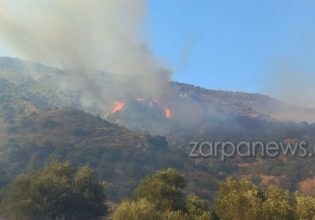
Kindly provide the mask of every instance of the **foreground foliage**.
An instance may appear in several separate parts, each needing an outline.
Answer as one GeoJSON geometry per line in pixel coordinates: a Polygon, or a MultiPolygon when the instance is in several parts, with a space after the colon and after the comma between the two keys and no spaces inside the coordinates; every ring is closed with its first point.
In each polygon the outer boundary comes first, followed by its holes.
{"type": "Polygon", "coordinates": [[[136,200],[127,200],[121,203],[112,215],[112,220],[122,220],[126,219],[133,220],[140,220],[144,219],[153,220],[212,220],[216,219],[229,220],[315,220],[315,198],[299,194],[294,194],[274,186],[271,186],[265,189],[255,186],[252,182],[247,179],[242,179],[236,180],[229,178],[222,182],[216,195],[213,210],[210,209],[208,203],[195,195],[187,195],[184,193],[185,179],[183,175],[172,169],[168,169],[156,173],[145,178],[140,184],[135,192],[136,200]]]}
{"type": "Polygon", "coordinates": [[[68,163],[53,162],[42,170],[18,177],[11,185],[2,203],[2,209],[9,219],[24,220],[66,219],[81,220],[96,219],[101,216],[105,215],[107,209],[104,203],[105,197],[104,188],[104,184],[98,182],[89,168],[85,167],[77,170],[68,163]]]}
{"type": "Polygon", "coordinates": [[[263,188],[257,186],[247,179],[236,179],[229,178],[222,182],[218,191],[215,196],[213,207],[209,206],[208,202],[193,194],[187,193],[186,179],[183,174],[174,169],[162,170],[144,178],[135,190],[133,199],[123,200],[111,214],[107,215],[107,208],[105,204],[104,184],[98,182],[89,168],[85,167],[78,169],[74,168],[68,163],[53,162],[42,170],[24,175],[16,178],[2,199],[2,213],[10,220],[98,220],[102,219],[121,220],[231,220],[315,220],[315,198],[297,193],[292,193],[274,186],[263,188]]]}
{"type": "Polygon", "coordinates": [[[121,203],[119,207],[114,211],[112,218],[114,220],[122,220],[126,219],[135,220],[141,220],[143,219],[154,220],[209,220],[213,219],[213,214],[208,205],[207,201],[201,199],[195,195],[187,195],[183,192],[186,185],[185,177],[180,173],[173,169],[168,169],[157,172],[154,174],[143,179],[138,187],[135,191],[136,200],[127,200],[121,203]]]}
{"type": "Polygon", "coordinates": [[[230,219],[239,220],[247,219],[258,220],[302,220],[315,220],[315,197],[306,196],[301,194],[292,194],[287,191],[281,189],[274,186],[271,186],[266,189],[259,188],[246,179],[234,180],[230,178],[221,184],[215,203],[215,210],[220,218],[226,220],[230,219]]]}

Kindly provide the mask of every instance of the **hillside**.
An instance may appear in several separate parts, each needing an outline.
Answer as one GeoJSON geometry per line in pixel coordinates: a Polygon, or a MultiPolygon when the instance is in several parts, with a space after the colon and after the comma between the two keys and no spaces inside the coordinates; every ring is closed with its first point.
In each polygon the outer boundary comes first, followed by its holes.
{"type": "MultiPolygon", "coordinates": [[[[69,70],[46,66],[41,64],[9,58],[0,58],[0,77],[18,86],[20,92],[30,92],[45,99],[50,106],[70,106],[82,109],[88,112],[101,115],[106,118],[111,119],[112,115],[108,114],[114,108],[115,102],[120,101],[129,102],[125,106],[126,109],[130,109],[132,116],[124,117],[121,113],[122,118],[114,116],[116,120],[124,122],[127,127],[134,129],[151,130],[157,133],[165,132],[164,129],[150,128],[149,124],[142,124],[143,127],[133,121],[139,121],[136,109],[135,104],[147,104],[155,100],[145,100],[140,97],[135,97],[136,101],[131,98],[124,100],[115,99],[116,94],[121,87],[121,76],[101,71],[91,70],[87,73],[88,77],[85,82],[94,87],[93,91],[87,92],[85,86],[81,85],[80,80],[73,78],[73,73],[69,70]],[[90,96],[105,96],[104,100],[105,104],[90,96]]],[[[172,117],[180,119],[182,117],[198,123],[211,119],[215,114],[224,112],[224,116],[229,115],[239,117],[261,118],[272,120],[302,122],[315,122],[315,109],[298,107],[283,102],[264,95],[225,91],[210,90],[182,83],[172,82],[170,86],[172,91],[168,96],[170,102],[174,102],[179,100],[179,102],[172,106],[172,117]],[[182,113],[180,107],[193,106],[191,114],[187,117],[187,113],[182,113]],[[198,114],[198,117],[193,118],[193,114],[198,114]]],[[[146,112],[152,119],[152,114],[147,110],[146,112]]],[[[160,113],[164,115],[164,109],[160,113]]],[[[155,120],[161,121],[159,117],[155,120]]],[[[147,106],[142,106],[142,110],[147,106]]]]}
{"type": "Polygon", "coordinates": [[[206,89],[198,87],[193,86],[188,84],[178,83],[173,83],[174,87],[176,87],[182,96],[189,97],[193,99],[196,99],[204,103],[210,103],[217,108],[227,111],[229,111],[236,115],[254,117],[269,117],[276,120],[301,122],[305,121],[310,122],[315,122],[315,109],[309,108],[305,108],[292,105],[270,97],[265,95],[240,92],[224,91],[206,89]]]}
{"type": "Polygon", "coordinates": [[[163,168],[174,167],[185,172],[187,176],[191,176],[191,188],[197,191],[202,190],[206,192],[204,196],[209,195],[215,187],[208,187],[212,184],[214,186],[218,177],[210,173],[197,169],[194,165],[192,160],[187,159],[187,155],[179,151],[169,150],[167,140],[160,136],[152,136],[148,134],[138,134],[104,120],[99,117],[89,115],[81,111],[70,108],[60,109],[43,110],[28,116],[24,116],[20,118],[16,118],[15,121],[7,124],[7,128],[6,141],[0,145],[0,166],[1,178],[0,185],[4,186],[10,182],[16,176],[31,170],[36,170],[54,160],[69,161],[75,165],[81,166],[88,165],[94,169],[98,177],[108,183],[107,190],[110,201],[117,201],[126,196],[129,196],[140,179],[149,174],[163,168]],[[194,186],[204,180],[204,187],[199,189],[194,186]],[[201,179],[196,177],[201,175],[201,179]]]}
{"type": "MultiPolygon", "coordinates": [[[[123,102],[112,100],[104,103],[89,99],[92,94],[86,94],[80,86],[64,84],[71,73],[67,70],[9,58],[0,58],[0,170],[2,174],[0,184],[4,186],[17,175],[29,170],[41,168],[51,160],[69,160],[76,165],[89,165],[96,170],[99,178],[107,181],[110,199],[116,201],[131,193],[138,182],[142,177],[159,169],[170,167],[176,168],[188,175],[190,180],[188,187],[209,199],[218,181],[228,176],[249,177],[261,184],[277,184],[294,191],[298,189],[310,193],[309,186],[315,174],[313,158],[244,158],[235,157],[224,162],[218,158],[190,160],[188,154],[191,149],[190,141],[205,141],[226,140],[238,142],[244,140],[277,141],[306,141],[311,145],[315,143],[315,125],[308,118],[315,117],[314,110],[295,107],[263,95],[209,90],[180,83],[171,83],[170,106],[165,106],[164,100],[128,99],[123,102]],[[303,116],[307,122],[299,123],[295,115],[303,116]]],[[[116,88],[116,78],[111,74],[99,71],[91,70],[90,79],[94,79],[96,92],[112,93],[112,88],[116,88]]]]}

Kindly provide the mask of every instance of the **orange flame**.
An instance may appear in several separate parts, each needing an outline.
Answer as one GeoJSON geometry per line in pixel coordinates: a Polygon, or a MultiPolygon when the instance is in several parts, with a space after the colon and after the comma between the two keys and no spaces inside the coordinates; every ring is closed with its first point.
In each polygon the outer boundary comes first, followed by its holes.
{"type": "Polygon", "coordinates": [[[115,102],[115,105],[112,111],[111,110],[111,114],[114,114],[121,111],[125,108],[125,103],[121,102],[115,102]]]}
{"type": "Polygon", "coordinates": [[[165,111],[165,117],[169,119],[172,117],[172,112],[170,108],[166,108],[165,111]]]}

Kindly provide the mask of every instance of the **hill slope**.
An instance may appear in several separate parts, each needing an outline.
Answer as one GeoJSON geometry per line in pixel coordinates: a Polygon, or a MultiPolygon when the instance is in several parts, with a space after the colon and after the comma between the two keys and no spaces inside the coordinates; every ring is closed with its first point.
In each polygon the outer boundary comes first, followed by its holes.
{"type": "MultiPolygon", "coordinates": [[[[25,116],[8,125],[7,141],[0,145],[0,157],[1,185],[3,186],[16,176],[27,171],[40,168],[53,160],[69,161],[78,166],[88,165],[94,168],[99,178],[108,182],[108,192],[110,200],[117,200],[125,196],[129,196],[140,179],[149,174],[163,168],[174,167],[184,171],[188,175],[195,173],[204,173],[194,168],[192,161],[187,159],[187,155],[181,152],[170,150],[166,139],[160,136],[153,136],[146,134],[138,134],[94,116],[89,115],[81,111],[76,110],[69,108],[64,109],[56,109],[40,111],[29,116],[25,116]]],[[[208,178],[212,178],[210,173],[204,175],[208,178]]],[[[194,177],[191,181],[197,181],[194,177]]]]}
{"type": "MultiPolygon", "coordinates": [[[[302,121],[315,122],[315,109],[297,107],[263,95],[238,92],[223,91],[211,90],[193,86],[188,84],[178,83],[175,82],[170,84],[173,90],[172,98],[181,100],[190,104],[199,104],[202,108],[203,114],[210,110],[220,112],[224,111],[236,116],[261,117],[270,118],[276,120],[302,122],[302,121]]],[[[0,78],[4,79],[17,86],[16,89],[22,92],[28,92],[46,99],[49,105],[62,105],[79,107],[92,113],[100,114],[105,116],[111,110],[114,105],[106,106],[100,106],[97,102],[93,107],[82,102],[82,96],[85,96],[82,85],[70,85],[68,78],[72,74],[70,70],[55,68],[32,62],[28,62],[10,58],[0,58],[0,78]]],[[[91,70],[88,74],[89,83],[92,82],[96,92],[105,92],[107,96],[111,96],[115,89],[119,89],[119,78],[122,76],[117,76],[106,72],[91,70]]],[[[173,109],[175,118],[177,109],[173,109]]],[[[134,100],[126,100],[129,102],[134,100]]]]}
{"type": "MultiPolygon", "coordinates": [[[[174,167],[184,171],[192,178],[189,186],[207,196],[215,187],[216,181],[230,175],[257,177],[262,184],[274,182],[293,190],[305,185],[303,181],[312,179],[315,175],[313,158],[232,158],[224,163],[218,158],[192,160],[187,154],[191,150],[190,141],[204,141],[227,140],[236,142],[243,140],[282,141],[289,140],[294,141],[305,140],[311,144],[315,143],[315,125],[308,123],[287,122],[287,120],[295,121],[293,115],[299,114],[306,118],[315,116],[314,110],[295,107],[262,95],[208,90],[186,84],[170,83],[173,90],[172,99],[195,108],[189,109],[189,115],[180,115],[181,107],[173,106],[170,118],[166,117],[163,103],[150,100],[125,100],[124,108],[114,114],[110,114],[115,103],[106,103],[102,105],[92,102],[86,105],[86,94],[78,87],[66,86],[61,83],[70,73],[65,70],[8,58],[0,58],[0,167],[2,174],[1,182],[3,186],[15,176],[28,170],[40,168],[49,161],[54,159],[69,160],[78,165],[88,164],[95,168],[100,178],[109,181],[110,198],[116,200],[130,193],[140,178],[160,168],[174,167]],[[146,135],[141,133],[162,134],[168,138],[146,135]],[[111,123],[103,119],[118,123],[130,129],[129,130],[111,123]],[[193,116],[198,110],[198,118],[193,116]]],[[[91,71],[91,78],[96,77],[96,88],[104,87],[109,93],[115,82],[113,75],[99,71],[91,71]]]]}

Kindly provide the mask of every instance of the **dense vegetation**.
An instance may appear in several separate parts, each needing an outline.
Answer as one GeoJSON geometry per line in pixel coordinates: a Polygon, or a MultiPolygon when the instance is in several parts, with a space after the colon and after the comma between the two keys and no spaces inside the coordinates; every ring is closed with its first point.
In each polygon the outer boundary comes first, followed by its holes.
{"type": "Polygon", "coordinates": [[[111,200],[119,200],[122,196],[130,195],[138,182],[144,176],[157,170],[171,166],[183,169],[185,165],[192,167],[189,161],[183,163],[186,156],[182,153],[177,153],[169,149],[167,141],[162,137],[143,134],[137,134],[126,129],[80,111],[72,109],[55,110],[45,110],[27,117],[23,117],[10,124],[6,142],[0,145],[0,168],[2,175],[0,179],[3,187],[6,185],[18,175],[34,169],[40,169],[53,160],[67,160],[77,166],[88,165],[94,169],[98,177],[108,182],[108,195],[111,200]]]}
{"type": "Polygon", "coordinates": [[[235,180],[228,178],[227,180],[221,183],[220,188],[216,197],[214,209],[221,219],[230,219],[241,220],[245,219],[262,220],[276,220],[287,219],[285,220],[293,219],[308,219],[313,220],[315,217],[315,197],[305,196],[301,194],[293,194],[274,186],[269,186],[268,188],[264,189],[258,187],[246,179],[235,180]]]}
{"type": "Polygon", "coordinates": [[[173,169],[159,171],[143,179],[137,188],[134,193],[135,200],[128,200],[124,201],[117,207],[112,216],[112,220],[121,220],[128,219],[137,220],[146,219],[150,220],[157,219],[175,219],[173,220],[188,219],[211,220],[214,214],[210,209],[207,201],[201,199],[197,196],[192,194],[187,195],[184,191],[186,184],[186,180],[182,174],[173,169]]]}
{"type": "Polygon", "coordinates": [[[42,170],[24,175],[16,178],[9,188],[2,202],[2,211],[9,219],[16,220],[44,220],[69,219],[84,220],[95,219],[105,215],[107,208],[105,205],[105,199],[104,184],[98,182],[92,172],[88,167],[83,167],[77,170],[68,163],[54,162],[42,170]]]}
{"type": "Polygon", "coordinates": [[[173,169],[161,170],[144,178],[134,192],[132,199],[126,199],[116,206],[112,206],[112,210],[108,212],[105,204],[104,183],[98,182],[90,169],[86,167],[76,169],[68,163],[55,162],[36,172],[32,172],[16,178],[8,189],[2,196],[1,213],[11,220],[82,220],[94,220],[101,219],[124,220],[221,220],[315,220],[315,198],[297,193],[290,193],[275,186],[264,188],[258,187],[247,179],[236,179],[229,178],[221,182],[211,207],[208,202],[187,191],[186,184],[187,180],[183,174],[173,169]]]}
{"type": "MultiPolygon", "coordinates": [[[[174,117],[168,121],[160,111],[144,105],[133,100],[126,110],[114,116],[106,117],[98,106],[87,107],[80,104],[80,92],[59,90],[55,76],[64,76],[67,71],[36,64],[23,65],[21,61],[0,59],[0,185],[3,189],[10,186],[2,208],[8,213],[21,208],[10,205],[9,198],[22,200],[12,194],[21,185],[26,184],[55,183],[48,191],[63,190],[73,193],[73,188],[59,188],[57,183],[49,179],[50,171],[46,166],[55,160],[68,161],[76,167],[88,166],[94,170],[96,178],[107,183],[106,191],[108,202],[117,204],[127,197],[132,199],[122,201],[111,218],[124,219],[120,216],[133,216],[129,219],[212,219],[218,216],[222,219],[242,219],[272,219],[273,215],[280,219],[313,219],[314,198],[291,192],[301,191],[310,195],[315,195],[315,174],[314,157],[307,158],[289,157],[281,155],[277,158],[232,158],[224,162],[217,158],[205,159],[191,159],[188,155],[190,148],[187,144],[191,141],[203,141],[228,140],[237,142],[241,140],[280,141],[305,141],[312,145],[315,141],[315,124],[288,122],[275,120],[259,111],[268,112],[268,106],[275,105],[280,108],[281,103],[264,96],[206,90],[176,83],[172,84],[184,98],[198,102],[217,105],[224,116],[216,114],[211,117],[207,117],[184,128],[174,117]],[[225,181],[217,194],[220,182],[230,176],[240,178],[245,177],[253,181],[255,185],[245,180],[236,181],[231,179],[225,181]],[[164,131],[166,136],[155,136],[142,131],[164,131]],[[115,121],[135,130],[130,130],[111,122],[115,121]],[[141,179],[158,170],[163,170],[148,177],[141,179]],[[169,166],[179,171],[165,170],[169,166]],[[284,189],[274,188],[269,185],[275,185],[284,189]],[[253,109],[249,109],[249,104],[253,104],[253,109]],[[31,178],[40,182],[34,183],[31,178]],[[212,209],[207,205],[210,201],[212,209]]],[[[68,165],[73,171],[72,180],[79,171],[68,165]]],[[[97,82],[103,87],[108,84],[101,79],[97,82]]],[[[52,203],[41,210],[52,209],[52,203]]],[[[68,216],[61,214],[54,217],[63,218],[68,216]]],[[[42,196],[35,190],[34,195],[42,196]]],[[[107,109],[113,107],[101,105],[107,109]]],[[[35,215],[40,215],[40,211],[36,211],[35,215]]]]}
{"type": "Polygon", "coordinates": [[[234,220],[303,220],[311,220],[315,219],[315,198],[297,193],[297,194],[290,193],[275,186],[271,186],[267,188],[259,188],[247,179],[242,179],[234,180],[230,177],[221,183],[213,204],[212,209],[210,209],[208,203],[197,196],[192,194],[186,195],[183,191],[185,184],[185,178],[179,173],[174,170],[170,169],[168,170],[160,171],[144,179],[135,191],[136,200],[132,201],[128,200],[119,205],[113,215],[113,220],[122,220],[126,216],[130,219],[134,220],[149,219],[176,219],[199,220],[209,220],[213,219],[234,220]]]}

